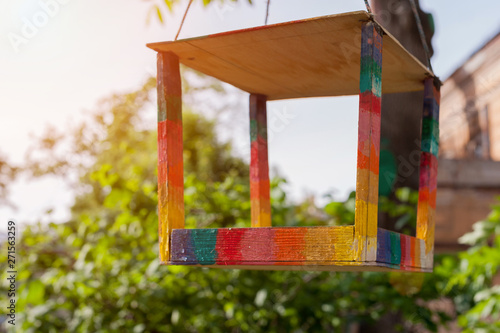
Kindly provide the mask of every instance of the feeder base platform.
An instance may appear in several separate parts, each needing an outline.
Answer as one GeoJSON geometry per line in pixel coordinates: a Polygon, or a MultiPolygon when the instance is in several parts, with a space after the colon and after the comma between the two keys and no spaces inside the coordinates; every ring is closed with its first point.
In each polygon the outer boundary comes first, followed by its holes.
{"type": "Polygon", "coordinates": [[[173,229],[171,237],[171,260],[166,264],[173,265],[184,265],[217,268],[237,269],[272,270],[338,271],[399,271],[432,272],[432,252],[426,253],[425,241],[414,237],[378,228],[376,261],[356,261],[356,243],[354,235],[354,226],[336,226],[334,227],[278,227],[244,228],[194,229],[173,229]]]}

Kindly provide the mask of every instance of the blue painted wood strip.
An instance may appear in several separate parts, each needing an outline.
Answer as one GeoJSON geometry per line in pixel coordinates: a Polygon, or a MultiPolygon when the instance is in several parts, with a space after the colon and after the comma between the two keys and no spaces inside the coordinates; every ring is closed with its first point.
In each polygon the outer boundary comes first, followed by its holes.
{"type": "Polygon", "coordinates": [[[384,229],[379,228],[377,234],[377,262],[391,263],[391,258],[390,249],[391,245],[390,240],[390,235],[388,231],[384,229]]]}
{"type": "Polygon", "coordinates": [[[172,233],[171,238],[172,249],[171,254],[171,260],[178,262],[178,264],[192,265],[198,263],[194,250],[194,246],[192,240],[191,234],[191,230],[185,229],[179,229],[174,233],[172,233]]]}

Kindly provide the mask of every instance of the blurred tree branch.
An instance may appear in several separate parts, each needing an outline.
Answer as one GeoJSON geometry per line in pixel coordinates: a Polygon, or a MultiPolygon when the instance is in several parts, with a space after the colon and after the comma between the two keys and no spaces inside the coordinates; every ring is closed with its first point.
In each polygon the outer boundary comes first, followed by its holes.
{"type": "MultiPolygon", "coordinates": [[[[184,8],[181,8],[180,5],[185,5],[190,1],[180,0],[144,0],[142,1],[151,3],[151,5],[146,20],[149,24],[154,16],[161,24],[165,23],[165,19],[166,13],[172,13],[178,10],[184,10],[184,8]]],[[[230,2],[234,3],[239,2],[246,2],[250,4],[254,4],[252,0],[200,0],[196,2],[202,2],[203,6],[207,7],[216,3],[222,4],[226,2],[230,2]]]]}
{"type": "Polygon", "coordinates": [[[7,159],[7,157],[0,153],[0,205],[5,205],[15,209],[15,205],[8,199],[9,194],[9,190],[11,185],[19,174],[20,168],[11,164],[7,159]]]}

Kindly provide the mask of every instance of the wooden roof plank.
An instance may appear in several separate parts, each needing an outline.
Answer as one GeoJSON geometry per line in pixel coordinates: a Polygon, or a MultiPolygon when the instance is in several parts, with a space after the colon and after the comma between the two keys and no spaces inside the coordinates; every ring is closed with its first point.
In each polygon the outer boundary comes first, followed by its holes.
{"type": "MultiPolygon", "coordinates": [[[[178,55],[182,64],[233,85],[247,92],[266,95],[269,100],[309,97],[354,95],[359,93],[359,77],[361,22],[371,19],[368,13],[360,11],[240,30],[171,42],[152,43],[147,46],[159,52],[172,52],[178,55]]],[[[389,34],[384,34],[382,88],[384,93],[423,90],[423,78],[432,74],[415,58],[410,54],[389,34]]]]}

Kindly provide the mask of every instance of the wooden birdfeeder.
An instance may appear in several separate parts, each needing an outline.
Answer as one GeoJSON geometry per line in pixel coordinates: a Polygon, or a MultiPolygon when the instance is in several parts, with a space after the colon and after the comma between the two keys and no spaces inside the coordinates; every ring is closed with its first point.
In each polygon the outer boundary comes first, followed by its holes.
{"type": "Polygon", "coordinates": [[[439,81],[430,71],[406,50],[366,12],[361,11],[271,25],[176,41],[147,44],[158,53],[158,174],[160,259],[163,264],[234,268],[279,270],[380,271],[400,270],[432,272],[434,237],[439,119],[439,81]],[[359,116],[355,222],[350,226],[314,227],[272,227],[268,159],[266,101],[296,98],[359,94],[359,116]],[[250,172],[251,202],[251,228],[184,229],[182,110],[179,63],[226,82],[250,93],[250,112],[251,157],[250,172]],[[381,94],[424,90],[420,167],[420,180],[416,238],[377,227],[381,112],[381,94]]]}

